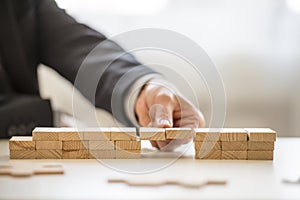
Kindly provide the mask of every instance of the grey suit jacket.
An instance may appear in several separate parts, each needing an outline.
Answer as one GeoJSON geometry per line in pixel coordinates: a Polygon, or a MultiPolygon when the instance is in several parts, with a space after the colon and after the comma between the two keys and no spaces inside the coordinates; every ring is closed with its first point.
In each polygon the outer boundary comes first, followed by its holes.
{"type": "MultiPolygon", "coordinates": [[[[78,71],[83,61],[90,52],[100,43],[106,39],[105,36],[85,25],[78,23],[63,10],[59,8],[53,0],[0,0],[0,50],[2,63],[12,86],[17,94],[34,95],[39,96],[39,90],[37,78],[37,66],[41,63],[51,67],[68,80],[74,83],[78,71]]],[[[93,79],[97,75],[99,70],[104,72],[97,85],[95,96],[91,95],[83,89],[89,87],[89,82],[82,88],[78,88],[95,106],[111,112],[114,105],[119,106],[117,118],[124,123],[130,125],[126,117],[124,107],[119,105],[123,105],[124,96],[134,81],[147,74],[156,73],[148,67],[141,65],[131,54],[125,54],[112,62],[104,71],[105,66],[111,55],[117,52],[125,52],[122,48],[112,41],[106,41],[106,45],[101,51],[93,60],[93,65],[96,66],[85,72],[85,76],[93,79]],[[113,91],[117,94],[117,100],[112,106],[111,102],[113,91]],[[115,87],[117,83],[125,73],[127,78],[115,87]]]]}

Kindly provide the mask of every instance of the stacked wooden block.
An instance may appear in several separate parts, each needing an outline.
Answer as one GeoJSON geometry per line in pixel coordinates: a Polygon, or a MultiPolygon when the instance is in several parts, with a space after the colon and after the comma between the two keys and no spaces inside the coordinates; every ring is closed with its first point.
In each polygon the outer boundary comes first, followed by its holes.
{"type": "Polygon", "coordinates": [[[274,143],[276,139],[276,132],[270,129],[266,128],[230,128],[216,129],[200,128],[195,130],[195,158],[200,159],[219,159],[242,160],[273,160],[274,143]]]}
{"type": "Polygon", "coordinates": [[[77,130],[73,128],[35,128],[32,133],[32,137],[19,137],[15,136],[9,141],[10,153],[10,158],[13,159],[90,159],[88,158],[105,159],[140,158],[141,144],[136,135],[136,128],[88,128],[80,130],[77,130]]]}
{"type": "Polygon", "coordinates": [[[200,159],[226,159],[273,160],[274,143],[276,139],[276,132],[270,129],[262,128],[255,129],[253,128],[232,128],[216,129],[200,128],[196,129],[186,128],[157,128],[141,127],[138,132],[133,128],[128,127],[96,128],[87,128],[78,130],[73,128],[52,128],[38,127],[33,130],[32,137],[21,137],[15,136],[9,141],[10,155],[10,159],[87,159],[91,158],[102,159],[136,159],[141,157],[141,140],[163,141],[171,139],[190,139],[194,136],[195,158],[200,159]]]}

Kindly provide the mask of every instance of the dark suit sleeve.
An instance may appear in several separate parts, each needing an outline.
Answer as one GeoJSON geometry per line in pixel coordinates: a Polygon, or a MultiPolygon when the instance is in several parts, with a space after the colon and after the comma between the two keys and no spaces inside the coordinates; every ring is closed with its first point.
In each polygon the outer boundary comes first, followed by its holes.
{"type": "Polygon", "coordinates": [[[82,94],[96,106],[104,109],[110,112],[114,111],[114,117],[129,126],[127,117],[125,113],[124,104],[124,98],[131,85],[139,78],[147,74],[156,73],[149,68],[140,64],[132,55],[125,53],[123,49],[114,42],[106,39],[106,37],[98,32],[84,25],[77,22],[71,17],[65,13],[65,11],[57,7],[56,3],[51,0],[39,0],[36,7],[39,51],[40,62],[53,68],[77,87],[82,94]]]}

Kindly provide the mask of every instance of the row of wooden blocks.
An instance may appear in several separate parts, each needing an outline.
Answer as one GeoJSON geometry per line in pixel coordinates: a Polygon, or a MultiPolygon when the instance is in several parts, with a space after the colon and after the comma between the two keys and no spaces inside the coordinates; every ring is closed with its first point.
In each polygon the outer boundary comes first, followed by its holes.
{"type": "MultiPolygon", "coordinates": [[[[268,141],[268,137],[272,138],[273,144],[272,154],[273,156],[274,142],[276,138],[276,133],[270,129],[258,129],[252,130],[248,129],[210,129],[200,128],[196,129],[184,128],[158,128],[142,127],[137,130],[134,128],[122,127],[118,128],[114,127],[110,128],[86,128],[82,129],[68,128],[54,128],[38,127],[33,130],[32,137],[22,137],[16,136],[12,137],[9,143],[10,153],[10,159],[84,159],[93,158],[102,159],[141,158],[141,144],[140,140],[149,140],[162,141],[168,139],[181,139],[194,138],[195,142],[196,158],[207,159],[220,159],[228,153],[232,159],[241,159],[242,156],[235,156],[240,152],[246,151],[247,156],[252,151],[248,147],[252,145],[258,145],[257,152],[262,152],[261,146],[266,146],[265,142],[268,141]],[[249,143],[252,141],[259,141],[264,143],[249,143]],[[204,155],[204,150],[209,152],[204,155]]],[[[271,151],[265,147],[263,150],[271,151]]]]}
{"type": "Polygon", "coordinates": [[[195,154],[195,158],[200,159],[218,159],[241,160],[273,160],[274,145],[276,138],[276,132],[268,128],[226,128],[222,129],[203,129],[197,132],[194,140],[195,154]]]}

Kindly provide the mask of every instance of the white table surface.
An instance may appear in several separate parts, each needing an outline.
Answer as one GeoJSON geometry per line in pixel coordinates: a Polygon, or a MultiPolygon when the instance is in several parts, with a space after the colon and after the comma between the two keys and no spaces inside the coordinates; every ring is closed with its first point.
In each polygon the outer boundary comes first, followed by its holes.
{"type": "MultiPolygon", "coordinates": [[[[173,163],[168,166],[155,172],[144,174],[130,174],[114,170],[96,160],[51,160],[51,162],[58,162],[63,164],[65,171],[65,175],[39,175],[27,178],[16,178],[5,176],[0,176],[0,199],[121,199],[222,199],[300,199],[300,184],[296,185],[282,183],[282,178],[295,177],[300,177],[300,138],[278,138],[275,147],[275,154],[274,161],[255,161],[195,160],[188,150],[187,157],[176,160],[172,157],[177,153],[167,154],[162,153],[157,155],[159,158],[143,158],[139,160],[112,160],[106,161],[112,166],[117,166],[119,170],[134,169],[151,169],[166,165],[168,163],[173,163]],[[145,179],[154,178],[171,178],[188,180],[215,179],[223,179],[228,181],[227,186],[209,186],[199,189],[193,189],[183,188],[176,186],[165,186],[157,188],[145,187],[131,187],[121,184],[115,184],[107,183],[108,177],[139,178],[145,179]],[[161,158],[166,156],[169,158],[161,158]]],[[[0,162],[3,163],[9,162],[8,154],[8,141],[0,141],[0,162]]],[[[50,160],[26,160],[26,162],[50,162],[50,160]]],[[[10,162],[24,162],[24,160],[15,160],[10,162]]]]}

